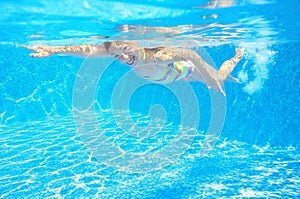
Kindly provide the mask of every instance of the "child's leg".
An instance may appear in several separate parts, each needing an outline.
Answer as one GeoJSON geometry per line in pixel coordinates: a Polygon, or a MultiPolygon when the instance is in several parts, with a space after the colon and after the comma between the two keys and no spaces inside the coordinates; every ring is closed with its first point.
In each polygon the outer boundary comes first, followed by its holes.
{"type": "Polygon", "coordinates": [[[243,49],[238,48],[234,51],[236,52],[235,56],[228,60],[223,63],[218,72],[220,76],[220,79],[224,81],[227,79],[230,74],[234,69],[240,60],[242,59],[243,55],[243,49]]]}

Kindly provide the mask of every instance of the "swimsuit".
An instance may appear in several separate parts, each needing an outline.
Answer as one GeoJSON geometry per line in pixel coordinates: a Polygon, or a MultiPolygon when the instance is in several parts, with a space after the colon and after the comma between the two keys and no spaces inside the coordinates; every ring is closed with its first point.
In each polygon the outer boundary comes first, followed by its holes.
{"type": "Polygon", "coordinates": [[[194,64],[190,61],[178,61],[180,62],[175,62],[171,63],[158,75],[154,77],[144,77],[149,80],[158,82],[164,84],[170,83],[188,77],[192,74],[194,68],[195,68],[194,64]],[[177,68],[181,68],[181,72],[178,71],[177,68]]]}

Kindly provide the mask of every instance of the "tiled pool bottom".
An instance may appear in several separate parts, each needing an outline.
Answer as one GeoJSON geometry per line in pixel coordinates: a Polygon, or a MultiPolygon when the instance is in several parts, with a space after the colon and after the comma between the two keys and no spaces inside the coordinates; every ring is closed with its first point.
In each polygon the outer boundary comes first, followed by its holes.
{"type": "MultiPolygon", "coordinates": [[[[89,153],[77,134],[73,117],[51,119],[47,121],[27,123],[17,125],[1,126],[0,131],[0,198],[138,198],[229,198],[252,197],[262,198],[266,197],[273,198],[296,198],[300,196],[300,156],[297,147],[276,148],[252,146],[236,141],[229,141],[222,138],[208,157],[199,158],[197,152],[201,149],[193,148],[177,165],[167,167],[161,170],[144,173],[128,173],[107,167],[98,161],[89,153]]],[[[173,127],[169,127],[170,133],[173,127]]],[[[115,129],[112,125],[111,130],[115,129]]]]}

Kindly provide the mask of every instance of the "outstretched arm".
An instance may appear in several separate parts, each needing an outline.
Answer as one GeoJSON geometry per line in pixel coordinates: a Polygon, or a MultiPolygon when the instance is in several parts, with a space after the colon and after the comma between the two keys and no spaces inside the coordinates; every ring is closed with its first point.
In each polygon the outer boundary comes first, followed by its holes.
{"type": "Polygon", "coordinates": [[[63,54],[75,56],[84,57],[103,57],[112,55],[108,52],[105,43],[102,44],[98,45],[84,44],[84,45],[64,46],[41,46],[39,45],[30,47],[28,46],[23,46],[23,47],[34,51],[37,53],[31,53],[30,56],[33,57],[37,58],[46,57],[55,54],[63,54]]]}

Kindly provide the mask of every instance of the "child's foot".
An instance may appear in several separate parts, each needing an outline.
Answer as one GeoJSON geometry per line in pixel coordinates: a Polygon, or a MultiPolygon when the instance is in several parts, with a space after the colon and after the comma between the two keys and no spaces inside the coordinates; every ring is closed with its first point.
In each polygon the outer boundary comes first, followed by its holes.
{"type": "Polygon", "coordinates": [[[241,60],[243,56],[244,52],[244,48],[236,48],[235,51],[236,55],[235,53],[235,57],[239,60],[241,60]]]}

